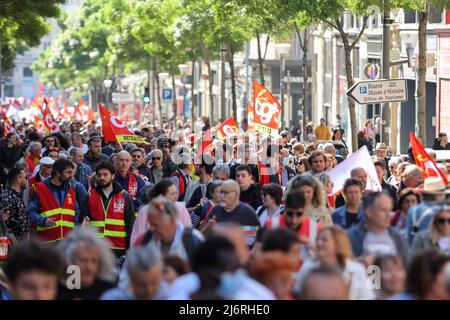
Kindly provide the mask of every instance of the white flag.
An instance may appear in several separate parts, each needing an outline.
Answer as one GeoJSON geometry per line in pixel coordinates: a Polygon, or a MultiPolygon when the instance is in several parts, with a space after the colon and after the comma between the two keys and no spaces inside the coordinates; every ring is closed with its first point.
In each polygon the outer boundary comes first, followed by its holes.
{"type": "Polygon", "coordinates": [[[355,168],[359,167],[363,168],[366,172],[368,176],[367,181],[366,190],[375,191],[382,191],[381,185],[378,179],[375,167],[366,146],[364,146],[352,154],[345,160],[339,164],[334,168],[328,172],[328,174],[334,184],[332,194],[336,194],[341,191],[343,187],[345,182],[350,176],[351,170],[355,168]]]}

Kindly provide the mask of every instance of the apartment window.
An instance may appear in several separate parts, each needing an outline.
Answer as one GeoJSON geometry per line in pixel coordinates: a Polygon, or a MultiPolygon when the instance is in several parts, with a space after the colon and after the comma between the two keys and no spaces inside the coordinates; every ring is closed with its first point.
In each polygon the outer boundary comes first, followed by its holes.
{"type": "Polygon", "coordinates": [[[440,11],[436,10],[436,8],[432,5],[430,5],[429,8],[429,23],[434,24],[438,24],[442,23],[443,13],[440,11]]]}
{"type": "Polygon", "coordinates": [[[330,74],[332,73],[332,45],[331,41],[327,41],[326,44],[326,56],[325,65],[326,63],[325,69],[325,73],[330,74]]]}
{"type": "Polygon", "coordinates": [[[408,11],[410,12],[405,12],[404,17],[404,23],[407,24],[409,23],[412,24],[416,23],[417,20],[416,17],[417,12],[415,11],[408,11]]]}
{"type": "Polygon", "coordinates": [[[33,74],[32,70],[28,67],[24,67],[23,70],[23,77],[32,77],[33,75],[33,74]]]}

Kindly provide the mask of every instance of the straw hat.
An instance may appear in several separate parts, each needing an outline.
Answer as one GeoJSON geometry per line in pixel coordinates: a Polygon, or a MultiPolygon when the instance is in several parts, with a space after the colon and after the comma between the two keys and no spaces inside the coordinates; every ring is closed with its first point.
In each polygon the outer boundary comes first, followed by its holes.
{"type": "Polygon", "coordinates": [[[377,143],[376,146],[375,150],[387,150],[387,147],[385,143],[377,143]]]}
{"type": "Polygon", "coordinates": [[[449,193],[450,193],[450,190],[447,190],[446,187],[445,183],[443,181],[440,177],[427,177],[424,182],[424,186],[422,190],[422,193],[436,195],[443,195],[449,193]]]}

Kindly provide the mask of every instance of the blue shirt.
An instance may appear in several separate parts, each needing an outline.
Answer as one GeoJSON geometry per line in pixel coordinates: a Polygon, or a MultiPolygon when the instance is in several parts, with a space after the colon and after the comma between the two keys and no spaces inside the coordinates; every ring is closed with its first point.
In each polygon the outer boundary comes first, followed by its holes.
{"type": "Polygon", "coordinates": [[[414,232],[414,217],[418,223],[422,215],[424,214],[425,210],[433,206],[433,203],[430,201],[423,201],[423,202],[408,209],[407,216],[407,227],[408,245],[411,246],[416,233],[421,231],[427,229],[432,220],[434,215],[430,214],[424,218],[418,226],[417,232],[414,232]]]}

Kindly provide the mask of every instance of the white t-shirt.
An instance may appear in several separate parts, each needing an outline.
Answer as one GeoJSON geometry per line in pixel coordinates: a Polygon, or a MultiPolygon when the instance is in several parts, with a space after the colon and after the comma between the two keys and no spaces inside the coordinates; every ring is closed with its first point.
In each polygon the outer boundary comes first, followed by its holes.
{"type": "Polygon", "coordinates": [[[380,233],[368,232],[365,237],[363,243],[363,251],[366,256],[386,255],[388,254],[397,255],[397,249],[395,243],[389,234],[387,230],[380,233]]]}

